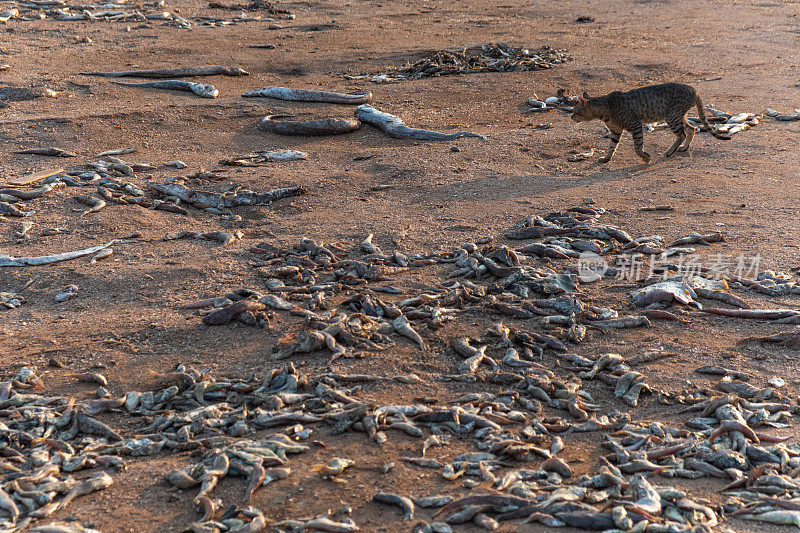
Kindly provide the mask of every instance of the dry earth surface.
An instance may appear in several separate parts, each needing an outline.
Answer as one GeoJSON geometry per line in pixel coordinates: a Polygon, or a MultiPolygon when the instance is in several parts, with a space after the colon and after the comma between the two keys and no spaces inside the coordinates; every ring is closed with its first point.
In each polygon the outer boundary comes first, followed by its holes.
{"type": "MultiPolygon", "coordinates": [[[[310,193],[263,207],[237,207],[238,223],[189,207],[189,216],[111,204],[96,214],[80,217],[74,196],[86,193],[70,187],[29,202],[35,237],[43,227],[65,227],[70,233],[13,243],[19,218],[0,222],[0,253],[14,256],[39,255],[83,248],[140,231],[137,241],[116,246],[113,257],[89,265],[88,257],[51,266],[0,269],[0,290],[15,290],[30,280],[22,307],[0,313],[0,376],[10,376],[25,364],[38,367],[48,391],[87,399],[96,387],[70,379],[69,373],[100,365],[113,395],[156,386],[147,369],[165,373],[179,361],[210,369],[215,376],[249,377],[286,364],[270,360],[274,345],[286,332],[302,330],[302,319],[281,314],[267,330],[238,323],[210,328],[178,305],[244,287],[264,289],[248,249],[261,241],[291,247],[305,236],[354,248],[370,232],[385,250],[442,251],[490,235],[505,243],[504,232],[525,216],[563,210],[589,197],[609,212],[602,219],[636,236],[659,234],[670,240],[692,232],[722,231],[727,239],[706,253],[761,255],[761,268],[788,270],[800,264],[797,212],[800,123],[768,120],[725,143],[698,133],[689,152],[642,166],[627,135],[610,165],[565,160],[570,150],[606,149],[602,123],[576,124],[557,114],[525,114],[525,98],[551,96],[560,87],[597,94],[671,80],[695,85],[706,104],[731,112],[762,112],[766,106],[789,112],[800,103],[800,2],[678,0],[524,2],[350,1],[281,2],[296,19],[186,29],[134,22],[10,21],[0,27],[0,62],[12,65],[0,74],[0,90],[50,88],[59,96],[9,102],[0,111],[0,181],[79,161],[12,154],[15,149],[56,146],[87,157],[108,149],[138,146],[140,151],[122,158],[160,167],[131,179],[138,185],[215,168],[221,159],[260,150],[289,148],[307,151],[310,159],[256,168],[224,167],[224,180],[199,184],[218,191],[231,181],[256,190],[302,184],[310,193]],[[488,138],[432,143],[390,139],[372,127],[334,137],[280,137],[260,132],[255,125],[265,114],[290,112],[302,117],[351,114],[350,107],[240,98],[241,92],[268,85],[375,92],[375,107],[403,116],[407,124],[443,131],[469,129],[488,138]],[[534,48],[544,45],[569,50],[575,60],[549,70],[440,77],[377,85],[343,76],[374,73],[430,53],[495,41],[534,48]],[[246,78],[208,78],[221,92],[216,100],[203,100],[189,93],[129,88],[76,74],[81,71],[194,66],[209,64],[237,65],[252,73],[246,78]],[[177,231],[242,230],[244,238],[225,247],[203,240],[160,241],[165,234],[177,231]],[[57,305],[52,296],[73,282],[81,288],[78,297],[57,305]],[[671,212],[642,212],[639,208],[662,204],[675,206],[671,212]],[[181,171],[158,165],[178,158],[189,166],[181,171]],[[51,357],[64,362],[64,370],[46,366],[51,357]],[[597,18],[593,24],[574,23],[582,14],[597,18]],[[553,122],[552,129],[535,129],[539,122],[553,122]],[[406,232],[398,248],[389,239],[406,232]],[[249,48],[271,42],[275,49],[249,48]]],[[[356,432],[332,437],[320,426],[314,436],[327,444],[292,459],[293,476],[256,492],[251,504],[265,511],[270,523],[352,506],[352,518],[366,531],[410,531],[396,509],[369,502],[376,489],[406,494],[468,494],[460,483],[445,481],[438,472],[405,465],[397,458],[416,453],[421,441],[394,431],[382,447],[356,432]],[[340,485],[321,479],[309,466],[337,456],[357,459],[340,485]],[[379,467],[393,460],[398,466],[383,476],[379,467]]],[[[679,391],[690,381],[705,387],[715,382],[691,372],[700,365],[717,364],[751,372],[759,385],[778,374],[787,381],[787,396],[796,396],[800,382],[796,353],[786,348],[739,348],[739,338],[784,330],[767,322],[692,316],[686,324],[659,321],[651,328],[602,333],[593,330],[577,351],[589,356],[612,351],[628,356],[661,346],[680,355],[647,365],[646,373],[653,387],[679,391]]],[[[109,489],[79,499],[52,519],[75,517],[103,531],[179,531],[196,519],[191,492],[174,492],[163,481],[164,473],[189,463],[189,452],[132,460],[109,489]]],[[[497,391],[498,385],[440,382],[436,376],[451,373],[460,360],[449,347],[454,337],[479,334],[500,317],[474,312],[425,337],[430,349],[423,352],[401,339],[396,348],[366,358],[342,359],[333,365],[340,373],[418,373],[424,385],[366,385],[361,394],[380,403],[404,403],[423,396],[447,400],[472,390],[497,391]]],[[[601,448],[599,435],[568,435],[564,454],[579,474],[590,470],[601,448]]],[[[662,407],[650,396],[634,411],[637,418],[680,422],[679,407],[662,407]]],[[[201,14],[232,15],[195,0],[171,0],[165,8],[187,17],[201,14]]],[[[415,289],[446,280],[447,270],[434,268],[406,274],[401,283],[415,289]]],[[[585,289],[599,302],[630,310],[627,285],[608,291],[585,289]]],[[[323,372],[329,351],[293,357],[301,372],[323,372]]],[[[799,298],[746,295],[756,307],[798,307],[799,298]]],[[[214,493],[228,504],[240,499],[243,481],[227,478],[214,493]]],[[[697,496],[719,501],[720,480],[687,483],[697,496]]],[[[673,140],[668,130],[645,136],[645,148],[660,155],[673,140]]],[[[469,439],[430,452],[441,459],[474,449],[469,439]]],[[[628,408],[595,386],[605,408],[628,408]]],[[[121,428],[132,436],[142,425],[127,418],[121,428]]],[[[726,521],[735,530],[754,530],[752,522],[726,521]]],[[[429,520],[433,512],[419,510],[418,517],[429,520]]],[[[522,530],[506,523],[502,531],[522,530]]]]}

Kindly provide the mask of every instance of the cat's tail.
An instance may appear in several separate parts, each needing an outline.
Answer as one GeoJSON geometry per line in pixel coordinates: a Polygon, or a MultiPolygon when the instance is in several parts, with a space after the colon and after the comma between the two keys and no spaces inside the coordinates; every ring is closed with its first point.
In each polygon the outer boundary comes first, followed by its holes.
{"type": "Polygon", "coordinates": [[[710,125],[705,114],[702,101],[699,95],[696,95],[695,100],[695,104],[697,108],[699,117],[702,123],[713,136],[719,139],[724,140],[728,140],[731,138],[729,135],[725,135],[718,132],[710,125]]]}

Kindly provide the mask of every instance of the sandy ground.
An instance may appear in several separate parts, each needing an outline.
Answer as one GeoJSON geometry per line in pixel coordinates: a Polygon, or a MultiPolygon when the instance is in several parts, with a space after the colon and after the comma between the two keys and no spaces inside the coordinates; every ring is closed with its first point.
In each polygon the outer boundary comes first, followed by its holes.
{"type": "MultiPolygon", "coordinates": [[[[544,99],[561,87],[596,94],[666,81],[692,83],[707,104],[731,112],[761,112],[768,106],[788,113],[800,103],[800,2],[627,1],[502,2],[344,1],[284,2],[296,19],[181,30],[152,23],[12,21],[0,26],[0,62],[12,65],[0,74],[0,90],[49,88],[61,93],[56,97],[9,102],[0,112],[0,181],[81,161],[12,154],[17,149],[57,146],[87,157],[107,149],[138,146],[140,151],[122,158],[157,165],[180,158],[189,168],[138,173],[132,181],[144,189],[147,181],[216,168],[218,160],[259,150],[288,148],[308,151],[309,160],[256,168],[223,168],[224,181],[202,184],[218,190],[232,182],[258,190],[301,184],[310,194],[265,207],[237,208],[238,223],[191,208],[189,216],[113,204],[96,214],[79,217],[78,191],[68,187],[31,203],[34,240],[14,245],[18,218],[0,222],[0,252],[9,255],[37,255],[83,248],[141,231],[139,242],[115,246],[113,257],[94,264],[82,259],[53,266],[0,269],[0,290],[14,290],[31,280],[23,307],[0,313],[0,375],[7,376],[24,364],[41,367],[47,385],[59,392],[89,396],[93,387],[70,380],[68,373],[102,363],[113,394],[153,386],[144,370],[166,371],[178,362],[190,362],[221,375],[244,377],[275,367],[268,356],[285,329],[299,328],[300,319],[281,319],[268,330],[237,324],[209,329],[178,304],[244,287],[264,287],[248,248],[262,241],[291,246],[304,237],[355,245],[371,232],[380,246],[392,250],[391,236],[407,233],[399,249],[439,251],[485,236],[499,236],[522,217],[568,208],[588,197],[609,211],[602,219],[637,235],[660,234],[671,240],[692,231],[723,231],[727,241],[714,246],[713,253],[760,255],[762,268],[787,270],[799,264],[797,212],[800,124],[768,120],[725,143],[699,133],[689,152],[641,166],[627,134],[610,165],[565,160],[569,150],[606,149],[602,123],[576,124],[556,114],[527,114],[523,102],[535,92],[544,99]],[[410,125],[446,131],[468,129],[488,137],[435,144],[390,139],[371,127],[334,138],[280,137],[258,131],[255,123],[268,112],[292,112],[301,117],[350,115],[350,107],[240,98],[242,92],[267,85],[375,92],[375,107],[400,115],[410,125]],[[344,79],[343,75],[373,73],[441,49],[452,49],[495,41],[534,48],[543,45],[569,50],[575,60],[546,71],[474,74],[377,85],[344,79]],[[191,94],[120,87],[102,79],[79,76],[80,71],[193,66],[206,64],[236,65],[250,71],[250,77],[209,79],[222,95],[205,101],[191,94]],[[180,230],[209,231],[241,229],[245,238],[225,247],[205,241],[159,241],[165,234],[180,230]],[[81,288],[78,298],[55,305],[53,295],[73,282],[81,288]],[[36,238],[44,227],[65,227],[70,234],[36,238]],[[674,205],[672,212],[641,212],[641,206],[674,205]],[[45,366],[53,356],[68,366],[63,370],[45,366]],[[573,23],[582,14],[596,17],[594,24],[573,23]],[[535,129],[541,122],[553,122],[551,130],[535,129]],[[248,48],[270,42],[276,49],[248,48]]],[[[374,491],[466,494],[466,490],[443,480],[437,472],[400,465],[383,477],[379,467],[420,446],[414,438],[394,435],[383,449],[356,433],[331,438],[319,433],[327,445],[293,461],[294,476],[258,492],[252,501],[274,521],[353,506],[353,518],[366,531],[409,531],[395,509],[368,502],[374,491]],[[358,464],[335,486],[316,477],[306,467],[334,456],[358,457],[358,464]]],[[[647,367],[653,385],[679,391],[687,379],[703,383],[691,370],[707,363],[748,370],[761,378],[783,376],[793,397],[800,384],[796,354],[781,348],[750,350],[735,347],[738,338],[780,330],[765,322],[696,317],[687,324],[660,323],[648,330],[590,335],[580,353],[618,352],[628,356],[661,345],[680,356],[647,367]]],[[[196,518],[189,494],[169,491],[162,473],[187,463],[185,454],[132,461],[110,489],[80,499],[54,518],[73,516],[104,531],[179,531],[196,518]]],[[[413,390],[385,385],[366,386],[367,396],[397,403],[421,396],[453,397],[473,388],[435,381],[459,361],[447,346],[453,337],[482,330],[492,317],[473,316],[432,334],[430,351],[420,352],[408,345],[370,359],[340,360],[341,372],[417,372],[427,383],[413,390]]],[[[198,14],[233,15],[192,0],[171,0],[164,9],[189,17],[198,14]]],[[[600,450],[596,437],[568,438],[567,457],[579,460],[600,450]]],[[[672,419],[677,411],[648,401],[636,411],[639,418],[672,419]]],[[[645,136],[645,148],[660,155],[673,140],[668,130],[645,136]]],[[[444,279],[442,270],[427,269],[404,281],[418,287],[444,279]]],[[[322,370],[328,355],[323,352],[294,360],[306,372],[322,370]]],[[[241,481],[227,479],[217,491],[224,500],[240,498],[241,481]]],[[[756,306],[798,307],[797,296],[776,300],[752,296],[756,306]]],[[[625,289],[595,296],[600,301],[625,301],[625,289]]],[[[471,449],[467,441],[440,452],[446,457],[471,449]]],[[[695,490],[713,495],[718,482],[695,483],[695,490]]],[[[751,524],[728,522],[733,529],[750,530],[751,524]]]]}

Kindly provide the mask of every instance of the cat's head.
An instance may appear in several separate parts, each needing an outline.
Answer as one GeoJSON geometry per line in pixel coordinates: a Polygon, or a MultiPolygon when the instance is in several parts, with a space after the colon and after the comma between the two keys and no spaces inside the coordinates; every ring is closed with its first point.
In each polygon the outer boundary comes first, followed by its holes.
{"type": "Polygon", "coordinates": [[[595,118],[590,101],[590,97],[588,93],[584,91],[583,95],[578,97],[578,103],[573,108],[573,113],[571,117],[573,121],[578,122],[591,121],[595,118]]]}

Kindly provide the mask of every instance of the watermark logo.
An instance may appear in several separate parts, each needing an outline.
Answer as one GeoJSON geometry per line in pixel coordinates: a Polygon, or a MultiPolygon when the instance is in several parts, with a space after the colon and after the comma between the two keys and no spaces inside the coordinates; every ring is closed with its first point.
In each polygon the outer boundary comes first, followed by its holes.
{"type": "Polygon", "coordinates": [[[595,253],[586,251],[580,254],[577,265],[579,282],[592,283],[604,277],[635,280],[650,279],[657,277],[667,278],[678,274],[682,276],[700,276],[712,279],[730,279],[742,278],[753,279],[757,277],[760,271],[761,258],[759,254],[751,255],[743,254],[735,255],[715,254],[704,256],[694,254],[656,255],[648,255],[640,253],[634,253],[619,255],[613,258],[613,264],[609,265],[606,259],[595,253]]]}
{"type": "Polygon", "coordinates": [[[578,278],[580,282],[587,283],[591,283],[600,280],[606,273],[609,267],[607,261],[595,252],[586,251],[581,253],[578,259],[578,278]]]}

